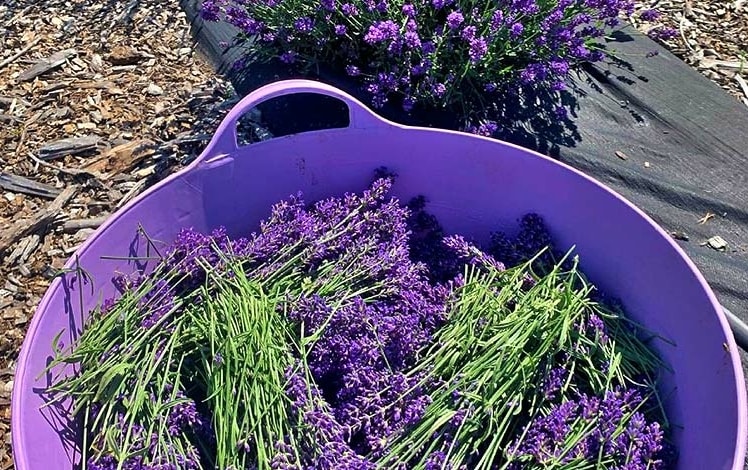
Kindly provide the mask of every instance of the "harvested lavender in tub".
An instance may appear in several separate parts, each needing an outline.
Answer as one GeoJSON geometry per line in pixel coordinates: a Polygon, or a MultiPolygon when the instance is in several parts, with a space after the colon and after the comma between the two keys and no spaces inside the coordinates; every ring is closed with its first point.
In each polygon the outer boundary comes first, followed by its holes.
{"type": "Polygon", "coordinates": [[[51,390],[58,401],[72,397],[74,415],[84,424],[83,466],[90,469],[487,469],[580,468],[663,469],[673,462],[666,439],[668,429],[654,385],[662,363],[632,332],[631,323],[618,312],[595,301],[594,289],[579,271],[575,257],[557,254],[539,216],[524,216],[517,236],[497,234],[485,251],[459,236],[446,236],[420,199],[405,205],[387,195],[392,180],[381,177],[365,192],[322,200],[308,206],[298,194],[273,206],[270,217],[248,238],[229,239],[221,229],[207,235],[184,229],[155,271],[139,278],[121,279],[122,296],[93,312],[78,342],[58,355],[50,369],[65,362],[78,365],[79,375],[58,377],[51,390]]]}

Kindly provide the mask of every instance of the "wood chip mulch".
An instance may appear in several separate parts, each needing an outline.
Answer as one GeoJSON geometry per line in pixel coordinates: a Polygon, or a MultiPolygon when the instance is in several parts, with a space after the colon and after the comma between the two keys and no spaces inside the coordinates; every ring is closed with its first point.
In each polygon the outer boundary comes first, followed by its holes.
{"type": "Polygon", "coordinates": [[[10,441],[10,398],[17,355],[32,314],[54,275],[85,238],[112,213],[150,185],[181,167],[200,152],[227,110],[236,102],[232,87],[218,78],[209,63],[197,54],[187,19],[175,0],[3,0],[0,5],[0,470],[12,468],[10,441]]]}
{"type": "Polygon", "coordinates": [[[663,42],[673,53],[698,70],[748,107],[748,0],[648,0],[637,2],[639,9],[655,8],[662,13],[660,21],[650,24],[633,23],[645,33],[654,28],[665,26],[673,28],[678,31],[676,38],[663,42]]]}
{"type": "MultiPolygon", "coordinates": [[[[10,395],[18,351],[34,309],[59,268],[92,231],[119,207],[157,181],[183,166],[200,152],[227,110],[237,101],[231,86],[217,77],[211,65],[197,54],[188,21],[175,0],[4,0],[0,6],[0,470],[13,468],[10,444],[10,395]]],[[[664,13],[660,23],[680,30],[680,35],[666,44],[676,53],[748,106],[748,63],[748,0],[657,0],[639,3],[640,8],[655,7],[664,13]]]]}

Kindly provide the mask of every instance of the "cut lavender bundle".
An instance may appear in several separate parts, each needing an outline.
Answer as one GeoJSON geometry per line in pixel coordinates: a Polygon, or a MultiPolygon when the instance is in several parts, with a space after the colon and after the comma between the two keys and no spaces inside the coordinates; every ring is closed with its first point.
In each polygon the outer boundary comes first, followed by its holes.
{"type": "MultiPolygon", "coordinates": [[[[382,467],[431,468],[437,460],[440,468],[502,469],[537,468],[608,468],[627,465],[631,468],[665,468],[663,432],[657,420],[665,422],[652,383],[662,363],[636,338],[623,338],[622,319],[591,300],[592,288],[577,270],[576,260],[567,264],[563,258],[547,273],[538,277],[531,268],[543,253],[509,271],[487,254],[458,237],[447,238],[447,244],[470,263],[462,283],[456,290],[447,325],[440,329],[422,361],[412,371],[423,377],[423,384],[438,384],[427,391],[432,401],[421,420],[404,433],[393,435],[388,452],[377,461],[382,467]]],[[[526,223],[520,238],[527,238],[526,223]]]]}

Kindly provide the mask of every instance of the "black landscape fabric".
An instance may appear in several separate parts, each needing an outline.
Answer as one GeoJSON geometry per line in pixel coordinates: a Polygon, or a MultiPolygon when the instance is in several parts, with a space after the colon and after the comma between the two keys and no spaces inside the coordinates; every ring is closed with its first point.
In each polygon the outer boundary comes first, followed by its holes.
{"type": "MultiPolygon", "coordinates": [[[[535,97],[535,105],[516,106],[508,102],[502,111],[501,139],[550,155],[592,176],[627,198],[649,215],[674,237],[702,272],[724,306],[744,322],[748,322],[748,108],[662,47],[629,26],[614,32],[606,45],[619,60],[586,66],[569,80],[570,90],[563,99],[570,110],[569,119],[560,121],[553,117],[542,93],[535,97]],[[717,251],[705,243],[713,236],[721,236],[727,243],[725,251],[717,251]],[[656,57],[646,57],[651,51],[658,51],[656,57]],[[700,224],[708,213],[715,216],[700,224]]],[[[203,22],[198,15],[199,0],[182,0],[182,5],[192,23],[199,48],[232,83],[241,96],[272,81],[301,76],[278,64],[247,63],[244,67],[233,67],[242,51],[225,48],[233,39],[234,30],[227,24],[203,22]]],[[[306,97],[287,100],[281,107],[269,105],[261,108],[263,119],[272,130],[287,134],[305,130],[311,114],[319,120],[322,112],[315,101],[314,113],[303,113],[306,97]],[[297,122],[288,116],[306,116],[297,122]]],[[[404,124],[449,127],[455,125],[450,116],[435,113],[406,115],[392,106],[377,111],[387,118],[404,124]]],[[[335,75],[319,71],[317,78],[339,87],[367,102],[357,86],[335,75]]],[[[333,104],[328,107],[331,116],[342,111],[333,104]]],[[[746,341],[748,329],[743,329],[736,339],[746,341]]],[[[748,355],[743,353],[744,368],[747,372],[748,355]]]]}

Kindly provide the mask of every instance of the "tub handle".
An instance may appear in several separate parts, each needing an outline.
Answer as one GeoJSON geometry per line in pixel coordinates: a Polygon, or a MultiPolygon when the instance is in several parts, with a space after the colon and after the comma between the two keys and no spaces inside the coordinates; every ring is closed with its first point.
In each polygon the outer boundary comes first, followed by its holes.
{"type": "Polygon", "coordinates": [[[254,107],[267,100],[286,95],[305,93],[313,93],[333,97],[345,103],[349,111],[349,128],[365,128],[380,127],[388,125],[387,121],[377,116],[358,100],[350,95],[332,86],[317,81],[302,79],[280,81],[266,85],[250,93],[234,106],[221,123],[206,148],[193,164],[197,164],[224,155],[230,155],[239,149],[236,132],[238,120],[254,107]]]}

